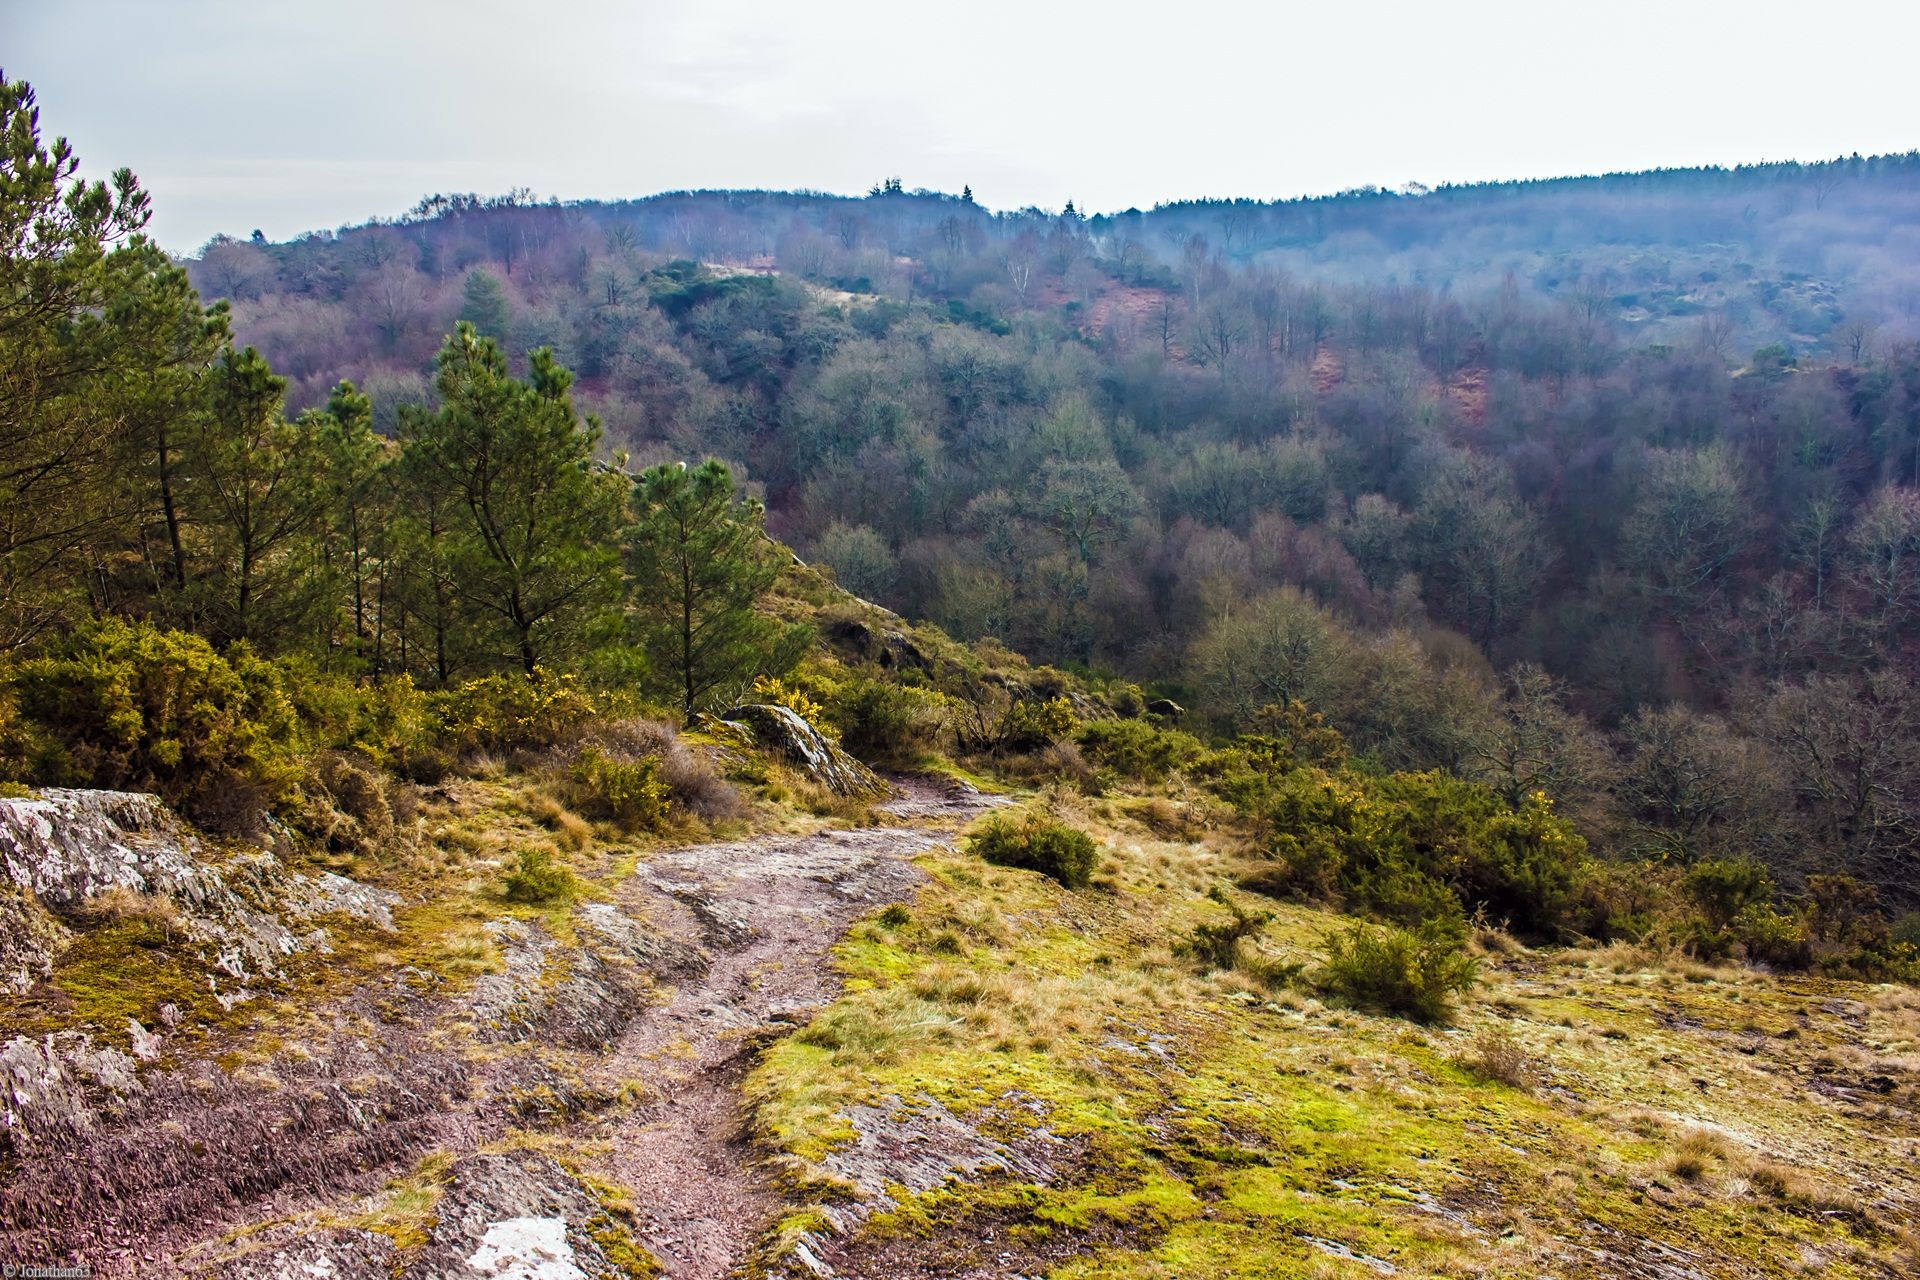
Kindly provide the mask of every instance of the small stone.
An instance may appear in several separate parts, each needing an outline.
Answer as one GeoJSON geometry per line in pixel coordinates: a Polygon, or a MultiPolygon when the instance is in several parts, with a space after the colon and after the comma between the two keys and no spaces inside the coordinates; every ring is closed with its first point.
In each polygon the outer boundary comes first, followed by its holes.
{"type": "Polygon", "coordinates": [[[159,1037],[148,1031],[137,1018],[129,1017],[128,1028],[131,1039],[134,1056],[142,1061],[151,1062],[158,1059],[162,1045],[159,1037]]]}

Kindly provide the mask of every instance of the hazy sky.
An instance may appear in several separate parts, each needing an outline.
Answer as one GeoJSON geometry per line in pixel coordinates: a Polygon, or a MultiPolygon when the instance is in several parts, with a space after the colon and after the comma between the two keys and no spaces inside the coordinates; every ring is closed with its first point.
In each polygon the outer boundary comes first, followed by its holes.
{"type": "Polygon", "coordinates": [[[1346,188],[1897,151],[1920,147],[1920,94],[1910,65],[1920,34],[1917,0],[1659,0],[1404,0],[1057,2],[1050,0],[548,0],[0,0],[0,67],[37,85],[46,132],[67,134],[92,173],[130,165],[156,197],[155,233],[169,249],[190,250],[218,231],[283,236],[401,212],[429,192],[531,188],[543,196],[621,198],[686,187],[800,187],[859,193],[886,175],[953,192],[969,183],[983,204],[1111,210],[1193,195],[1285,196],[1346,188]]]}

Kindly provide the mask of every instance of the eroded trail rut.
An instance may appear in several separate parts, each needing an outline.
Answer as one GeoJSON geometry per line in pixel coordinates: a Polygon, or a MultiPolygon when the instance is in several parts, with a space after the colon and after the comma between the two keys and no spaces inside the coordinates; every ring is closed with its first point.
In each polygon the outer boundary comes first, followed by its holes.
{"type": "Polygon", "coordinates": [[[711,957],[703,970],[685,974],[670,1001],[639,1016],[598,1070],[604,1088],[632,1082],[645,1089],[646,1101],[605,1120],[594,1134],[610,1147],[598,1170],[632,1191],[641,1238],[677,1280],[709,1280],[729,1274],[781,1210],[781,1200],[768,1186],[743,1136],[740,1085],[763,1038],[799,1024],[836,994],[829,953],[854,920],[884,904],[907,898],[919,876],[910,859],[951,838],[954,825],[988,807],[990,799],[968,791],[947,792],[917,780],[896,782],[896,797],[878,809],[897,825],[684,847],[655,854],[637,870],[622,893],[622,908],[666,928],[711,957]]]}
{"type": "MultiPolygon", "coordinates": [[[[205,1049],[178,1052],[165,1035],[144,1061],[75,1036],[11,1039],[0,1054],[8,1126],[0,1132],[0,1258],[13,1264],[73,1260],[101,1275],[219,1276],[220,1280],[426,1280],[559,1280],[624,1273],[603,1249],[604,1205],[574,1171],[596,1174],[628,1191],[638,1237],[676,1280],[718,1280],[741,1264],[783,1208],[743,1131],[742,1082],[760,1051],[836,995],[830,951],[860,916],[910,896],[921,875],[911,861],[995,801],[966,789],[901,778],[877,826],[655,850],[617,887],[615,903],[582,903],[571,914],[572,941],[532,921],[501,919],[487,924],[503,962],[471,985],[439,991],[440,978],[409,967],[382,972],[315,1010],[300,1045],[260,1053],[232,1072],[205,1049]],[[423,1216],[381,1188],[430,1179],[433,1197],[423,1216]]],[[[196,867],[198,847],[170,827],[140,836],[148,855],[196,867]]]]}

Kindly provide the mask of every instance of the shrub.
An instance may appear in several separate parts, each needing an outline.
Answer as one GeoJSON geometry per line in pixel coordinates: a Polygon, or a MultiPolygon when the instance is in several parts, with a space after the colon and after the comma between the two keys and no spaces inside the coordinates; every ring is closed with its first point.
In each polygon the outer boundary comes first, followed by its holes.
{"type": "Polygon", "coordinates": [[[1013,701],[1007,708],[1000,721],[998,734],[999,744],[1004,750],[1019,751],[1037,750],[1058,739],[1072,737],[1079,726],[1070,704],[1063,696],[1044,699],[1026,699],[1013,701]]]}
{"type": "Polygon", "coordinates": [[[571,899],[578,884],[569,869],[555,863],[547,851],[534,848],[525,848],[520,851],[516,864],[506,875],[504,889],[507,899],[514,902],[539,905],[571,899]]]}
{"type": "Polygon", "coordinates": [[[577,807],[591,816],[610,819],[626,831],[647,830],[656,832],[665,826],[669,816],[668,787],[661,777],[658,757],[618,758],[591,745],[583,749],[568,774],[577,807]]]}
{"type": "Polygon", "coordinates": [[[224,655],[199,636],[116,619],[105,619],[81,625],[45,656],[20,664],[12,678],[19,708],[41,732],[40,757],[29,765],[33,780],[154,790],[205,825],[228,832],[252,831],[267,806],[292,797],[299,778],[300,727],[279,667],[257,657],[245,643],[236,643],[224,655]]]}
{"type": "Polygon", "coordinates": [[[1904,945],[1915,948],[1920,948],[1920,912],[1907,912],[1892,923],[1890,930],[1890,941],[1896,945],[1904,945]]]}
{"type": "Polygon", "coordinates": [[[1069,888],[1085,887],[1090,881],[1097,859],[1097,846],[1091,837],[1079,830],[1034,813],[1022,821],[997,816],[985,820],[970,838],[973,852],[992,864],[1041,872],[1069,888]]]}
{"type": "Polygon", "coordinates": [[[1358,924],[1326,936],[1323,942],[1326,955],[1319,977],[1322,986],[1360,1005],[1406,1015],[1422,1022],[1442,1022],[1451,1012],[1450,997],[1470,989],[1477,978],[1477,963],[1461,951],[1459,940],[1433,930],[1414,932],[1388,926],[1358,924]]]}
{"type": "Polygon", "coordinates": [[[1807,924],[1813,938],[1824,944],[1839,945],[1877,942],[1884,935],[1886,926],[1879,912],[1878,892],[1873,886],[1847,875],[1810,875],[1806,881],[1807,924]]]}
{"type": "Polygon", "coordinates": [[[1593,869],[1584,840],[1537,795],[1515,810],[1485,786],[1436,771],[1371,777],[1352,770],[1293,764],[1286,752],[1269,751],[1261,739],[1246,739],[1202,762],[1214,790],[1265,828],[1267,852],[1278,865],[1257,873],[1246,883],[1261,890],[1339,897],[1403,925],[1440,921],[1450,933],[1463,934],[1466,912],[1482,913],[1527,935],[1562,935],[1585,905],[1581,889],[1593,869]]]}
{"type": "Polygon", "coordinates": [[[1239,962],[1239,945],[1242,940],[1256,935],[1272,918],[1271,912],[1251,913],[1221,896],[1215,898],[1231,912],[1226,921],[1204,921],[1195,926],[1187,936],[1174,944],[1174,954],[1192,958],[1205,970],[1233,969],[1239,962]]]}
{"type": "Polygon", "coordinates": [[[311,762],[307,786],[309,802],[299,824],[333,848],[376,854],[392,843],[397,832],[393,788],[381,771],[364,758],[341,752],[322,753],[311,762]]]}
{"type": "Polygon", "coordinates": [[[779,678],[762,675],[754,679],[752,689],[754,699],[763,703],[786,707],[811,724],[818,726],[823,722],[824,710],[821,704],[805,690],[792,683],[779,678]]]}
{"type": "MultiPolygon", "coordinates": [[[[709,821],[737,816],[742,807],[739,792],[681,740],[672,724],[636,717],[598,722],[579,731],[573,744],[556,752],[556,758],[569,766],[569,772],[590,749],[615,762],[633,763],[650,757],[669,803],[709,821]]],[[[590,808],[598,801],[590,796],[579,802],[590,808]]],[[[569,778],[569,785],[578,796],[580,784],[569,778]]]]}
{"type": "Polygon", "coordinates": [[[1128,778],[1147,783],[1160,782],[1171,772],[1192,763],[1204,752],[1201,743],[1190,735],[1176,730],[1163,729],[1143,719],[1093,721],[1083,726],[1078,737],[1079,746],[1095,763],[1128,778]]]}
{"type": "Polygon", "coordinates": [[[1729,931],[1750,961],[1782,969],[1804,969],[1812,962],[1812,952],[1807,928],[1799,918],[1782,913],[1763,903],[1752,903],[1743,908],[1730,924],[1729,931]]]}
{"type": "Polygon", "coordinates": [[[878,763],[911,764],[934,747],[944,729],[942,708],[934,695],[874,679],[859,678],[843,684],[830,701],[825,715],[839,733],[842,745],[858,758],[878,763]]]}
{"type": "Polygon", "coordinates": [[[1684,890],[1700,911],[1708,929],[1716,932],[1726,929],[1748,905],[1770,901],[1773,891],[1772,879],[1766,868],[1757,863],[1743,860],[1710,860],[1697,863],[1688,869],[1682,881],[1684,890]]]}
{"type": "Polygon", "coordinates": [[[531,750],[548,750],[567,740],[590,722],[618,714],[627,709],[624,696],[595,693],[574,676],[540,668],[531,675],[503,674],[474,679],[432,698],[445,740],[458,750],[498,753],[531,750]]]}

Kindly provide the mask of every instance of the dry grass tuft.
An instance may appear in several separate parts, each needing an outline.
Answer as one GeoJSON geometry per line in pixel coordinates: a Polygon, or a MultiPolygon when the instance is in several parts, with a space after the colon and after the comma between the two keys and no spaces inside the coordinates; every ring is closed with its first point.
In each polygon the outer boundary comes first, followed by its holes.
{"type": "Polygon", "coordinates": [[[91,923],[105,924],[140,921],[152,924],[170,932],[179,926],[180,915],[177,905],[170,899],[163,896],[143,894],[124,886],[115,886],[87,898],[79,913],[91,923]]]}
{"type": "Polygon", "coordinates": [[[1467,1050],[1454,1059],[1464,1068],[1484,1080],[1501,1083],[1517,1089],[1528,1090],[1534,1087],[1539,1074],[1536,1064],[1509,1028],[1483,1028],[1474,1038],[1467,1050]]]}

